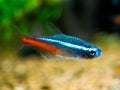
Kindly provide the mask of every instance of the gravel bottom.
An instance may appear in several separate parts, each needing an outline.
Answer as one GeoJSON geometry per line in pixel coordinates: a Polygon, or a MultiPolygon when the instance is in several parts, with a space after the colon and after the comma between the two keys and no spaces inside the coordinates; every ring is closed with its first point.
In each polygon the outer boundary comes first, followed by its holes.
{"type": "Polygon", "coordinates": [[[5,57],[5,55],[2,56],[0,62],[0,90],[120,90],[120,49],[109,49],[105,50],[104,48],[102,57],[91,60],[74,60],[72,59],[59,61],[58,62],[56,58],[50,61],[49,61],[32,56],[24,59],[20,58],[15,57],[17,56],[11,55],[7,55],[7,57],[5,57]]]}

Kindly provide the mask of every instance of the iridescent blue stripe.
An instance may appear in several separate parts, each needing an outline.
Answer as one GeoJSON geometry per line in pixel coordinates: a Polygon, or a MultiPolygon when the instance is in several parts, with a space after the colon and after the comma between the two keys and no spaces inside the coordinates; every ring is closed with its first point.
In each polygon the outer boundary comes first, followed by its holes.
{"type": "Polygon", "coordinates": [[[39,38],[39,40],[42,40],[50,43],[57,44],[58,46],[58,43],[60,47],[63,46],[65,46],[71,48],[78,49],[82,49],[86,50],[90,48],[86,48],[86,47],[73,44],[70,43],[57,40],[45,38],[39,38]]]}
{"type": "Polygon", "coordinates": [[[66,35],[62,34],[58,34],[58,35],[51,36],[47,36],[36,38],[36,39],[46,42],[50,43],[56,47],[60,48],[63,52],[61,53],[64,54],[65,54],[69,56],[75,57],[79,57],[90,58],[97,57],[101,55],[101,50],[96,46],[84,41],[84,40],[81,39],[76,37],[66,35]]]}

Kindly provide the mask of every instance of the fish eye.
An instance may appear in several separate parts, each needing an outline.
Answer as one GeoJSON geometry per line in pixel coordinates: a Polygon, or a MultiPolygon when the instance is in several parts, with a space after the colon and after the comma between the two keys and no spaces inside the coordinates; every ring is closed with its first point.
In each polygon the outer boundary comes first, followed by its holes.
{"type": "Polygon", "coordinates": [[[91,50],[89,53],[90,56],[93,56],[97,53],[93,50],[91,50]]]}

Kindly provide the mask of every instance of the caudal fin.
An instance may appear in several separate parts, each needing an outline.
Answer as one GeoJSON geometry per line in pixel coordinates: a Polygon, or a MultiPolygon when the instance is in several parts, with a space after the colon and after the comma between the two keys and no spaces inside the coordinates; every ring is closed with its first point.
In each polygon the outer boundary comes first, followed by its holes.
{"type": "Polygon", "coordinates": [[[20,29],[15,25],[14,26],[13,30],[14,28],[13,33],[14,36],[13,37],[15,41],[14,42],[15,47],[14,47],[13,51],[18,52],[24,47],[23,38],[23,37],[27,35],[24,35],[20,29]]]}

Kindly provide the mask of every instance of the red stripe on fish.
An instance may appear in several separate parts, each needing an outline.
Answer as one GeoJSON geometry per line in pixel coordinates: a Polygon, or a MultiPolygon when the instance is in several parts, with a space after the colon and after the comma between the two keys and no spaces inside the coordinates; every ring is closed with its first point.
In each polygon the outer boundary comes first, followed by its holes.
{"type": "Polygon", "coordinates": [[[25,36],[23,36],[23,40],[22,38],[24,44],[27,44],[32,45],[45,50],[55,53],[60,53],[62,51],[60,49],[54,46],[49,43],[42,41],[34,39],[36,38],[32,38],[25,36]]]}

